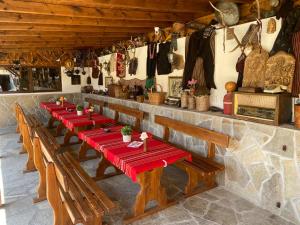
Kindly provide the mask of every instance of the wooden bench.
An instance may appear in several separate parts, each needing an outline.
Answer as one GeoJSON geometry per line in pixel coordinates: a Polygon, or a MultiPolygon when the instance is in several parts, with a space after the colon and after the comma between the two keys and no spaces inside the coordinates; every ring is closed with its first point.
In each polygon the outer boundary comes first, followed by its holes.
{"type": "Polygon", "coordinates": [[[57,150],[44,135],[45,131],[44,128],[39,128],[36,133],[39,138],[40,149],[41,149],[43,161],[46,167],[46,195],[48,200],[54,211],[54,225],[59,225],[76,224],[81,223],[85,225],[97,225],[102,224],[102,218],[105,213],[111,212],[116,206],[105,194],[81,167],[79,163],[75,160],[69,152],[57,154],[57,150]]]}
{"type": "Polygon", "coordinates": [[[187,134],[188,135],[202,140],[207,142],[208,150],[207,157],[200,156],[200,155],[192,152],[192,162],[188,161],[182,161],[175,164],[181,169],[185,170],[188,175],[188,182],[185,189],[185,194],[188,196],[214,188],[216,186],[215,179],[217,173],[225,170],[225,166],[214,161],[215,155],[215,149],[216,145],[224,148],[228,147],[230,137],[227,135],[203,128],[183,122],[175,120],[160,116],[155,116],[155,122],[163,126],[164,128],[164,141],[169,142],[170,129],[187,134]],[[202,182],[203,187],[197,188],[200,182],[202,182]]]}
{"type": "Polygon", "coordinates": [[[33,203],[37,203],[47,199],[46,196],[46,168],[44,162],[43,164],[43,159],[42,146],[51,146],[51,150],[53,155],[57,154],[61,148],[59,144],[58,144],[56,140],[49,131],[49,130],[44,127],[39,127],[35,129],[35,133],[33,141],[34,159],[34,163],[39,175],[39,183],[37,189],[37,197],[33,199],[33,203]]]}
{"type": "Polygon", "coordinates": [[[18,115],[19,119],[19,127],[22,138],[23,145],[22,150],[20,153],[27,153],[28,155],[26,164],[25,168],[23,172],[25,173],[29,172],[36,171],[33,158],[34,158],[33,145],[34,131],[37,127],[42,126],[43,126],[43,124],[39,122],[37,118],[33,115],[26,115],[20,105],[17,105],[19,113],[18,115]]]}
{"type": "Polygon", "coordinates": [[[144,117],[144,112],[137,109],[135,109],[128,107],[116,104],[109,103],[108,106],[109,109],[115,111],[114,119],[118,124],[119,120],[120,113],[125,114],[127,115],[135,118],[135,120],[133,128],[134,129],[138,131],[142,130],[141,129],[141,123],[144,117]]]}

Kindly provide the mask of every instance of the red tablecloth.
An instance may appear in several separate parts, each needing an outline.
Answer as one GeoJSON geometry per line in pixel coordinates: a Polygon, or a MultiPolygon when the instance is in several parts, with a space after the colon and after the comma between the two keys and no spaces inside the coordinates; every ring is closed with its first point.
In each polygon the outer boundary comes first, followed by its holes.
{"type": "Polygon", "coordinates": [[[67,115],[76,115],[77,113],[75,109],[72,109],[72,111],[65,110],[53,111],[52,113],[52,117],[58,120],[61,120],[61,117],[67,115]]]}
{"type": "MultiPolygon", "coordinates": [[[[102,144],[103,145],[107,145],[113,143],[114,143],[118,144],[123,143],[122,138],[121,130],[123,126],[112,126],[114,127],[109,127],[109,132],[105,132],[103,128],[84,131],[78,133],[78,138],[86,142],[95,149],[99,151],[101,151],[102,144]]],[[[139,140],[140,133],[133,131],[132,138],[132,140],[139,140]]]]}
{"type": "Polygon", "coordinates": [[[75,127],[80,127],[92,125],[107,124],[113,124],[116,122],[112,119],[99,114],[94,113],[92,116],[92,119],[89,119],[87,114],[80,116],[75,115],[77,114],[72,114],[64,115],[60,116],[61,120],[63,123],[68,129],[73,131],[75,127]]]}
{"type": "Polygon", "coordinates": [[[56,105],[56,103],[54,102],[41,102],[40,105],[40,107],[50,112],[51,114],[54,111],[56,111],[70,109],[74,109],[77,107],[73,104],[68,102],[64,102],[64,103],[63,107],[62,105],[56,105]]]}
{"type": "Polygon", "coordinates": [[[144,152],[144,147],[142,146],[136,149],[134,148],[129,148],[127,143],[114,143],[106,145],[102,145],[102,151],[107,160],[111,162],[115,166],[121,170],[135,182],[138,174],[146,171],[150,171],[156,168],[165,167],[176,162],[180,160],[186,159],[191,161],[192,157],[190,153],[186,151],[177,148],[161,141],[150,138],[148,140],[148,148],[147,152],[144,152]]]}
{"type": "MultiPolygon", "coordinates": [[[[138,174],[147,171],[174,163],[179,160],[184,159],[191,160],[191,154],[161,141],[153,139],[151,134],[148,140],[148,151],[144,153],[144,147],[136,148],[131,148],[127,147],[129,143],[124,143],[122,140],[121,130],[122,126],[110,127],[110,132],[106,133],[103,129],[96,129],[87,131],[79,132],[77,137],[86,142],[95,149],[103,153],[106,158],[114,165],[121,170],[135,182],[138,174]]],[[[134,132],[131,139],[140,141],[139,137],[140,133],[134,132]]]]}

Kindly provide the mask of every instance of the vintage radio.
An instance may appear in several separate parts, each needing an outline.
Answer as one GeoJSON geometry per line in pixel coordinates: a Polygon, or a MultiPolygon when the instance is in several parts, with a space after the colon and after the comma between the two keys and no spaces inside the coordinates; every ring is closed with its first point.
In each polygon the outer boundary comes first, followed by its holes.
{"type": "Polygon", "coordinates": [[[256,93],[234,92],[233,116],[236,118],[256,122],[272,125],[278,125],[283,123],[287,123],[291,121],[292,113],[292,97],[288,94],[276,94],[256,93]]]}

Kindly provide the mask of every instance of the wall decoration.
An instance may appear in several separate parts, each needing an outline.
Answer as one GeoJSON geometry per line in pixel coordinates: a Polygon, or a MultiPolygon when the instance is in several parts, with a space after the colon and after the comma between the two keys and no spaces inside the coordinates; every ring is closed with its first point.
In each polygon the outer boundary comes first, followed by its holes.
{"type": "Polygon", "coordinates": [[[109,85],[113,83],[113,77],[105,77],[105,88],[108,88],[108,84],[109,85]]]}
{"type": "Polygon", "coordinates": [[[181,97],[182,85],[182,77],[169,77],[168,84],[168,95],[171,97],[176,97],[180,98],[181,97]]]}

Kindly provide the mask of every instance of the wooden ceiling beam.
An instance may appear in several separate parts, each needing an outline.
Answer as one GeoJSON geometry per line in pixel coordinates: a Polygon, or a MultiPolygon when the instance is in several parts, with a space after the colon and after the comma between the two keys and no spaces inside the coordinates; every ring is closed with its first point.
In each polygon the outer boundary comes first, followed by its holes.
{"type": "Polygon", "coordinates": [[[127,36],[129,37],[134,36],[143,35],[143,32],[137,33],[135,31],[129,32],[84,32],[84,36],[82,32],[62,31],[59,32],[55,31],[36,31],[16,30],[10,30],[2,31],[0,29],[0,36],[3,37],[16,37],[20,36],[25,37],[40,37],[38,36],[45,37],[83,37],[81,36],[90,37],[99,37],[112,36],[116,37],[121,36],[127,36]]]}
{"type": "Polygon", "coordinates": [[[63,32],[88,33],[93,32],[126,32],[145,33],[153,30],[152,26],[148,28],[146,27],[134,27],[136,28],[130,27],[109,27],[87,26],[78,26],[72,25],[74,26],[66,25],[56,25],[48,24],[50,25],[40,24],[34,24],[14,23],[0,22],[0,32],[3,31],[34,31],[32,32],[41,31],[63,32]]]}
{"type": "Polygon", "coordinates": [[[125,20],[100,19],[88,18],[83,17],[83,18],[74,17],[54,16],[42,15],[26,14],[18,13],[4,12],[0,12],[0,22],[13,23],[38,24],[61,25],[68,25],[85,26],[108,27],[152,27],[159,26],[163,27],[171,25],[172,23],[165,21],[151,21],[145,20],[147,21],[139,20],[135,21],[125,20]]]}
{"type": "MultiPolygon", "coordinates": [[[[98,1],[92,0],[21,0],[27,2],[32,2],[52,4],[81,7],[88,7],[97,8],[112,9],[137,10],[159,12],[171,12],[198,13],[204,11],[211,10],[207,0],[142,0],[144,1],[138,0],[96,0],[98,1]]],[[[241,2],[248,2],[252,0],[246,0],[241,2]]],[[[212,0],[212,2],[216,2],[216,0],[212,0]]],[[[17,3],[20,0],[16,0],[17,3]]]]}
{"type": "Polygon", "coordinates": [[[122,40],[130,39],[130,36],[120,34],[122,35],[108,35],[100,37],[82,36],[65,37],[59,36],[58,37],[52,36],[48,37],[50,36],[4,36],[0,35],[0,43],[4,41],[4,42],[21,41],[25,42],[32,41],[30,42],[47,41],[72,41],[78,40],[87,41],[85,40],[99,41],[115,39],[122,40]]]}
{"type": "Polygon", "coordinates": [[[95,8],[80,6],[75,7],[70,5],[61,5],[45,3],[33,2],[27,3],[29,2],[19,1],[6,0],[1,2],[0,3],[0,11],[5,12],[24,13],[38,15],[64,16],[71,17],[76,17],[80,18],[84,17],[98,19],[113,19],[132,20],[171,21],[189,21],[199,17],[206,13],[205,11],[194,13],[184,13],[178,12],[174,13],[166,12],[148,12],[130,9],[123,10],[115,9],[99,8],[95,8]]]}

